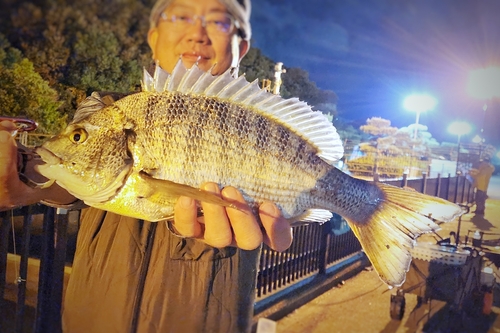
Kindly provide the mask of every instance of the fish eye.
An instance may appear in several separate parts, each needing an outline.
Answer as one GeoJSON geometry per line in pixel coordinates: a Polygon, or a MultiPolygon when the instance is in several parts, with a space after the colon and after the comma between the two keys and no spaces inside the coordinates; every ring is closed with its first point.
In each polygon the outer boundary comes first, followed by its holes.
{"type": "Polygon", "coordinates": [[[88,135],[84,128],[79,128],[74,130],[73,130],[69,136],[69,139],[74,143],[82,143],[86,141],[88,135]]]}

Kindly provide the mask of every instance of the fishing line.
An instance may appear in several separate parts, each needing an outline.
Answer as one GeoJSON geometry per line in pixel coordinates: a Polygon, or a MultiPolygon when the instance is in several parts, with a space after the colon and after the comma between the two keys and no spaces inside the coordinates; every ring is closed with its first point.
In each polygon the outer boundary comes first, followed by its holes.
{"type": "MultiPolygon", "coordinates": [[[[13,253],[15,257],[17,257],[16,244],[15,236],[15,232],[14,217],[13,210],[11,210],[11,225],[12,233],[13,249],[13,253]]],[[[16,282],[20,279],[18,278],[15,277],[19,277],[20,266],[20,262],[19,261],[16,265],[16,260],[14,260],[15,279],[14,282],[16,282]],[[19,264],[19,268],[18,266],[19,264]]]]}

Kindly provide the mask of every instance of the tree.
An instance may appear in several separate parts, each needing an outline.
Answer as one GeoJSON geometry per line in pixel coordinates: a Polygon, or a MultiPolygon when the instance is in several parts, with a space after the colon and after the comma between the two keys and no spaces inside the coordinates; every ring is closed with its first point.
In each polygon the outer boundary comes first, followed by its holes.
{"type": "MultiPolygon", "coordinates": [[[[370,141],[359,143],[359,149],[360,153],[347,162],[348,168],[352,173],[371,174],[375,172],[381,176],[394,177],[400,177],[405,172],[409,170],[413,175],[427,170],[428,164],[427,159],[430,155],[430,149],[424,144],[422,139],[414,141],[407,128],[400,129],[391,126],[390,120],[385,119],[378,117],[367,118],[366,125],[359,126],[362,131],[371,135],[370,141]]],[[[429,135],[423,134],[429,140],[431,136],[429,132],[429,135]]]]}
{"type": "Polygon", "coordinates": [[[244,74],[247,80],[251,82],[257,79],[259,83],[262,83],[262,80],[267,79],[272,79],[274,76],[274,67],[275,63],[269,58],[263,55],[260,49],[253,47],[251,47],[248,52],[242,60],[239,67],[240,74],[244,74]]]}
{"type": "Polygon", "coordinates": [[[76,2],[61,0],[41,0],[34,2],[14,2],[8,14],[2,12],[1,30],[8,32],[8,37],[14,47],[18,48],[33,64],[35,69],[59,94],[63,103],[61,111],[71,118],[77,104],[94,90],[109,90],[123,92],[136,90],[142,74],[142,67],[147,65],[151,58],[151,54],[145,38],[150,24],[144,19],[149,16],[149,11],[153,1],[145,0],[141,2],[130,0],[113,1],[103,0],[92,1],[84,0],[76,2]]]}
{"type": "Polygon", "coordinates": [[[297,97],[302,100],[305,101],[314,106],[327,103],[336,104],[338,99],[336,94],[332,91],[328,90],[322,90],[317,87],[315,82],[310,81],[308,72],[300,68],[286,68],[286,73],[282,77],[283,85],[285,89],[284,93],[282,94],[285,98],[292,97],[297,97]]]}
{"type": "Polygon", "coordinates": [[[35,71],[32,63],[27,59],[22,57],[20,51],[10,47],[4,36],[0,34],[0,105],[2,105],[2,113],[9,116],[23,116],[38,122],[39,126],[38,131],[42,133],[53,133],[59,131],[66,123],[66,117],[57,110],[61,104],[58,100],[56,91],[49,87],[48,83],[35,71]]]}
{"type": "Polygon", "coordinates": [[[391,127],[390,124],[391,124],[390,120],[385,119],[378,117],[374,117],[367,119],[366,124],[359,128],[364,132],[370,134],[378,138],[391,135],[397,132],[397,127],[391,127]]]}

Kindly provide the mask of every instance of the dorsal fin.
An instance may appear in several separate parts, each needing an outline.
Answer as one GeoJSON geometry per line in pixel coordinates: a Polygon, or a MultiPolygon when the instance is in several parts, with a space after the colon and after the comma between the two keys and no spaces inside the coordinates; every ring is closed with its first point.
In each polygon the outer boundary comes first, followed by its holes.
{"type": "Polygon", "coordinates": [[[81,121],[107,105],[98,92],[94,92],[79,104],[71,123],[76,123],[81,121]]]}
{"type": "Polygon", "coordinates": [[[319,156],[328,163],[332,163],[340,159],[343,154],[342,142],[333,124],[319,111],[313,111],[308,104],[296,98],[284,99],[278,95],[274,95],[260,88],[256,81],[249,83],[243,75],[234,79],[231,68],[217,77],[198,68],[196,64],[187,70],[180,60],[170,75],[158,66],[156,66],[154,78],[145,69],[142,84],[143,91],[161,92],[165,91],[204,95],[208,97],[215,97],[233,102],[249,108],[266,117],[274,120],[303,138],[316,148],[319,156]]]}

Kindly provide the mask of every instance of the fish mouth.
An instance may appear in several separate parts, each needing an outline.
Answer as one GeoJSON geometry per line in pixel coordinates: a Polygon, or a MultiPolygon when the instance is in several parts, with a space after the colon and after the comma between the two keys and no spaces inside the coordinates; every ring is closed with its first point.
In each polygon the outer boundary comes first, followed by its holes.
{"type": "Polygon", "coordinates": [[[40,156],[43,161],[47,164],[54,165],[60,164],[62,162],[61,159],[50,151],[43,147],[37,147],[34,151],[36,154],[40,156]]]}
{"type": "Polygon", "coordinates": [[[109,183],[104,187],[92,186],[92,179],[85,179],[72,172],[62,163],[62,159],[46,148],[39,147],[34,150],[42,159],[46,164],[40,164],[35,166],[35,170],[50,180],[46,184],[55,182],[74,196],[83,201],[90,206],[96,203],[100,203],[108,201],[116,195],[125,183],[132,169],[132,163],[127,163],[117,176],[113,178],[113,181],[109,183]]]}

